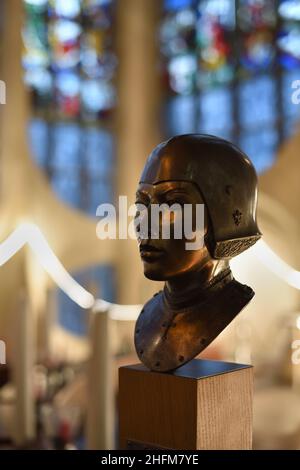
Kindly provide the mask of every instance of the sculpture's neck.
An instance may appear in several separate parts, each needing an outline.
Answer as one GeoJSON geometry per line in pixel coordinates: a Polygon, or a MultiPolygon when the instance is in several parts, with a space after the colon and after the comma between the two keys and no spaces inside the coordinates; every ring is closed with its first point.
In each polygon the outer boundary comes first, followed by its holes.
{"type": "Polygon", "coordinates": [[[190,272],[169,280],[166,282],[164,291],[168,302],[173,308],[184,308],[193,304],[196,299],[206,296],[208,291],[212,288],[216,287],[217,288],[221,281],[225,283],[228,281],[232,280],[232,277],[228,261],[222,260],[215,260],[209,259],[199,271],[190,272]]]}

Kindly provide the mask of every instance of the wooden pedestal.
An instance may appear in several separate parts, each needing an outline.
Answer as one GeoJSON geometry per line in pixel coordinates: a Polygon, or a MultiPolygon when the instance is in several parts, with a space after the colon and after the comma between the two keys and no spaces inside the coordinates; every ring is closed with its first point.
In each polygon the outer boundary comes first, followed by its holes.
{"type": "Polygon", "coordinates": [[[149,371],[141,364],[127,366],[119,368],[119,407],[120,449],[140,449],[144,448],[153,449],[197,450],[218,449],[252,449],[252,407],[253,385],[253,370],[252,366],[216,361],[195,359],[172,373],[162,373],[149,371]]]}

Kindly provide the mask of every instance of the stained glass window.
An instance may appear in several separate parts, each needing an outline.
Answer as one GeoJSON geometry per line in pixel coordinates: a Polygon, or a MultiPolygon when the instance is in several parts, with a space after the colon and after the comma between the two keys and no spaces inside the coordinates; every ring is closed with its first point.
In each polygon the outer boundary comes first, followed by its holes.
{"type": "MultiPolygon", "coordinates": [[[[73,273],[73,277],[83,286],[91,292],[97,298],[104,298],[110,302],[116,302],[115,293],[113,288],[114,282],[114,271],[112,267],[108,265],[104,265],[102,266],[93,266],[75,273],[73,273]]],[[[87,335],[88,325],[88,315],[78,305],[73,302],[61,291],[57,294],[57,300],[60,324],[66,329],[77,335],[82,336],[87,335]]]]}
{"type": "Polygon", "coordinates": [[[24,50],[23,54],[24,78],[31,91],[34,117],[30,125],[29,133],[34,157],[47,173],[54,189],[65,202],[90,214],[95,216],[97,206],[103,202],[112,202],[113,198],[112,174],[113,158],[112,114],[116,100],[114,81],[117,62],[113,47],[113,34],[112,29],[115,0],[28,0],[24,0],[26,18],[23,31],[24,50]]]}
{"type": "MultiPolygon", "coordinates": [[[[29,127],[29,137],[33,155],[37,163],[47,174],[55,192],[64,202],[95,217],[97,206],[102,203],[113,202],[114,196],[113,179],[114,143],[112,116],[116,101],[116,95],[114,83],[117,61],[113,45],[113,21],[115,4],[115,0],[23,0],[25,12],[25,19],[23,31],[23,56],[24,80],[30,90],[32,97],[32,117],[29,127]]],[[[108,300],[114,300],[114,287],[113,268],[109,266],[97,266],[79,273],[77,277],[80,283],[90,289],[93,283],[92,293],[108,300]]],[[[86,330],[86,315],[81,309],[62,293],[58,292],[59,323],[75,333],[84,334],[86,330]]]]}
{"type": "Polygon", "coordinates": [[[300,107],[292,103],[292,82],[300,78],[300,2],[296,0],[201,0],[179,1],[165,0],[163,16],[160,28],[160,39],[162,59],[162,81],[166,96],[164,112],[165,131],[167,135],[194,132],[201,132],[215,134],[237,142],[249,155],[259,172],[263,171],[273,164],[278,146],[282,139],[292,133],[300,116],[300,107]]]}

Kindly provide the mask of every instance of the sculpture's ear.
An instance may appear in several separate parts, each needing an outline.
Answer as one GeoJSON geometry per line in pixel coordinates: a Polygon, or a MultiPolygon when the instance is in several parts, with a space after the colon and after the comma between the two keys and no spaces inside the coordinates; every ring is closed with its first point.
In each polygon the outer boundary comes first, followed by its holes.
{"type": "Polygon", "coordinates": [[[229,260],[234,257],[237,256],[249,248],[257,242],[262,236],[260,232],[254,235],[244,237],[234,238],[235,239],[216,240],[214,231],[209,212],[205,204],[205,228],[206,226],[205,245],[209,252],[210,256],[214,259],[219,260],[223,259],[225,260],[229,260]]]}
{"type": "Polygon", "coordinates": [[[257,242],[261,237],[260,235],[255,235],[257,236],[246,237],[238,239],[221,241],[215,243],[214,257],[217,259],[229,259],[234,257],[240,254],[249,248],[257,242]]]}
{"type": "Polygon", "coordinates": [[[212,232],[208,232],[205,243],[210,254],[212,258],[219,260],[221,259],[228,260],[240,254],[249,248],[257,242],[261,237],[261,235],[258,235],[249,237],[245,237],[237,239],[220,241],[216,241],[214,240],[212,232]]]}

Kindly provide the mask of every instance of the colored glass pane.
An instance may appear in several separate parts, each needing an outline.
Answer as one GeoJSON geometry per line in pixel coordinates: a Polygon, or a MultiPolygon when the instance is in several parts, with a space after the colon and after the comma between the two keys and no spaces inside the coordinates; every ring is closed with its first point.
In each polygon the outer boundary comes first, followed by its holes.
{"type": "Polygon", "coordinates": [[[254,132],[253,133],[249,131],[242,133],[238,142],[240,146],[250,158],[256,168],[257,172],[261,173],[271,167],[275,160],[276,152],[277,147],[279,142],[278,139],[278,134],[275,128],[266,127],[266,128],[261,129],[254,132]]]}
{"type": "Polygon", "coordinates": [[[239,0],[237,11],[237,16],[240,28],[245,31],[250,31],[254,29],[272,29],[276,24],[276,2],[273,0],[239,0]]]}
{"type": "MultiPolygon", "coordinates": [[[[300,118],[300,104],[292,102],[292,95],[298,91],[291,86],[300,78],[300,2],[296,0],[281,0],[277,2],[270,0],[196,0],[192,2],[164,1],[165,9],[160,31],[163,62],[162,73],[162,84],[166,91],[163,119],[167,135],[192,132],[202,132],[215,134],[237,142],[248,152],[258,171],[263,171],[273,163],[281,138],[292,134],[300,118]]],[[[297,95],[300,102],[300,90],[297,95]]]]}
{"type": "Polygon", "coordinates": [[[250,129],[264,125],[274,124],[276,117],[276,88],[274,80],[269,76],[261,76],[242,82],[238,89],[239,107],[239,115],[241,127],[250,129]]]}
{"type": "Polygon", "coordinates": [[[202,93],[199,101],[200,103],[200,115],[198,131],[201,132],[211,134],[230,139],[232,131],[233,120],[232,97],[232,91],[226,87],[218,87],[216,88],[210,88],[202,93]]]}
{"type": "Polygon", "coordinates": [[[71,0],[67,2],[60,0],[25,0],[26,19],[23,32],[24,44],[23,64],[25,71],[25,81],[34,92],[34,103],[43,113],[50,112],[53,118],[60,118],[75,119],[80,117],[84,119],[95,120],[106,117],[107,111],[113,108],[115,103],[115,91],[113,83],[117,62],[113,52],[112,37],[112,12],[113,2],[101,0],[95,1],[71,0]]]}
{"type": "Polygon", "coordinates": [[[199,14],[197,24],[196,39],[199,62],[198,82],[200,87],[216,83],[225,83],[231,81],[233,77],[234,65],[232,60],[233,56],[233,35],[235,24],[235,2],[228,0],[222,0],[218,2],[214,0],[204,0],[199,2],[198,13],[199,14]]]}

